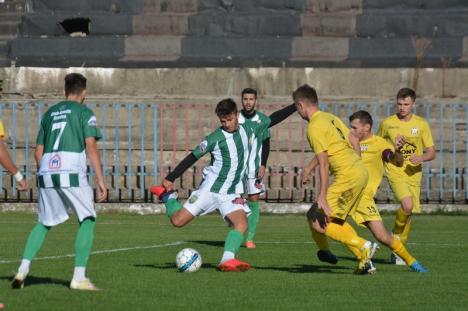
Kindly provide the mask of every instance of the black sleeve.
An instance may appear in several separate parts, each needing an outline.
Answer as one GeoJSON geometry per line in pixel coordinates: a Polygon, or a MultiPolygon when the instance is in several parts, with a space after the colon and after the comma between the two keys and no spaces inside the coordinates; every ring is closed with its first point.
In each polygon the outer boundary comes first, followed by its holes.
{"type": "Polygon", "coordinates": [[[172,172],[167,175],[165,179],[172,182],[179,177],[190,167],[198,160],[193,154],[194,153],[191,153],[185,157],[176,167],[172,172]]]}
{"type": "Polygon", "coordinates": [[[281,122],[287,118],[296,111],[296,106],[294,103],[292,104],[272,113],[269,117],[271,121],[269,127],[272,127],[277,124],[281,122]]]}
{"type": "Polygon", "coordinates": [[[270,139],[269,137],[265,139],[262,144],[261,164],[262,166],[266,166],[269,155],[270,149],[270,139]]]}

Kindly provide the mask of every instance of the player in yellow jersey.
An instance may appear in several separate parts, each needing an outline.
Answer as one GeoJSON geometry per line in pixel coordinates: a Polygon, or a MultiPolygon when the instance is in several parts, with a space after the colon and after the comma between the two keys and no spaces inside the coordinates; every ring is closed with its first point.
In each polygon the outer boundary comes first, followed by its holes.
{"type": "Polygon", "coordinates": [[[357,205],[361,198],[368,179],[368,175],[363,163],[355,150],[358,150],[358,140],[350,134],[349,130],[340,119],[332,114],[320,111],[318,103],[318,97],[315,89],[306,84],[293,91],[293,98],[298,112],[304,120],[308,121],[307,138],[320,168],[320,188],[316,203],[312,206],[307,215],[312,235],[321,250],[328,247],[325,235],[350,247],[357,248],[360,253],[359,263],[355,273],[366,274],[371,267],[370,262],[371,242],[359,237],[351,226],[345,221],[348,215],[357,205]],[[329,187],[329,174],[334,175],[334,180],[329,187]]]}
{"type": "MultiPolygon", "coordinates": [[[[420,191],[422,175],[422,163],[433,160],[436,155],[434,144],[430,128],[426,120],[412,113],[415,105],[416,95],[412,89],[406,88],[401,88],[397,94],[397,113],[383,120],[381,123],[377,134],[392,144],[398,138],[404,140],[404,144],[401,150],[404,157],[404,162],[402,167],[398,167],[390,163],[386,165],[386,170],[387,178],[397,200],[400,202],[401,206],[397,211],[396,219],[393,230],[394,237],[399,238],[405,244],[409,234],[411,217],[412,213],[416,214],[421,212],[420,205],[420,191]]],[[[403,265],[406,263],[392,253],[392,262],[403,265]]]]}
{"type": "Polygon", "coordinates": [[[13,162],[7,150],[3,139],[5,135],[3,123],[0,120],[0,163],[15,179],[18,184],[17,186],[18,190],[23,191],[27,189],[27,184],[26,180],[22,174],[13,162]]]}
{"type": "MultiPolygon", "coordinates": [[[[359,139],[360,145],[361,157],[369,173],[369,180],[363,196],[356,210],[350,214],[356,223],[367,227],[378,241],[387,246],[395,253],[415,272],[429,272],[415,258],[410,255],[401,241],[389,234],[384,225],[375,202],[374,197],[381,182],[384,171],[384,163],[390,163],[397,167],[402,167],[404,159],[400,149],[404,146],[404,140],[399,137],[395,143],[395,147],[380,136],[373,135],[372,130],[373,121],[371,115],[366,111],[361,110],[354,113],[349,117],[351,132],[359,139]]],[[[356,250],[350,250],[358,256],[361,254],[356,250]]]]}

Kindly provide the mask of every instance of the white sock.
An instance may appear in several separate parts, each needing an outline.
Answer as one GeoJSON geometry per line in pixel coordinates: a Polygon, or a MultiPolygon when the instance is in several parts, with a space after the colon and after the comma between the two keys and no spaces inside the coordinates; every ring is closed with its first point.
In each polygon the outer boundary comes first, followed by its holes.
{"type": "Polygon", "coordinates": [[[363,244],[363,248],[370,248],[372,244],[371,243],[370,241],[366,241],[364,245],[363,244]]]}
{"type": "Polygon", "coordinates": [[[85,273],[86,267],[75,267],[74,269],[73,280],[79,282],[83,281],[86,277],[85,278],[85,273]]]}
{"type": "Polygon", "coordinates": [[[225,251],[223,254],[220,264],[221,262],[221,264],[228,260],[233,259],[235,258],[235,254],[234,253],[229,251],[225,251]]]}
{"type": "Polygon", "coordinates": [[[23,274],[27,274],[29,273],[29,269],[30,267],[31,261],[27,259],[22,259],[20,266],[18,270],[18,272],[25,273],[23,274]]]}

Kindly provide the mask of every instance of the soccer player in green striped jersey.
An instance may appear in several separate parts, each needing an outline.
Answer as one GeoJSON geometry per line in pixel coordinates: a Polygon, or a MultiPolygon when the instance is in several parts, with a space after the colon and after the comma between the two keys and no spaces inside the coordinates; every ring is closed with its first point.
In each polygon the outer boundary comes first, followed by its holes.
{"type": "MultiPolygon", "coordinates": [[[[266,129],[253,140],[248,162],[248,168],[246,184],[246,189],[248,196],[248,205],[251,211],[248,220],[248,230],[245,245],[246,248],[255,248],[254,238],[260,215],[260,210],[259,197],[265,190],[263,182],[263,178],[265,173],[266,165],[270,149],[270,129],[266,129]]],[[[245,88],[241,93],[243,109],[239,112],[239,124],[250,123],[259,124],[269,122],[268,116],[256,110],[258,99],[256,90],[251,88],[245,88]]]]}
{"type": "Polygon", "coordinates": [[[104,182],[100,158],[96,143],[101,137],[96,118],[92,111],[82,104],[86,95],[86,79],[82,74],[72,73],[65,76],[65,92],[66,100],[58,103],[50,108],[43,117],[36,142],[35,160],[39,168],[37,175],[39,196],[38,221],[27,239],[21,263],[12,283],[12,288],[22,288],[29,271],[31,262],[40,249],[47,234],[52,227],[64,222],[69,218],[67,209],[71,208],[77,216],[80,225],[75,242],[75,268],[70,288],[80,290],[98,290],[86,276],[85,272],[93,241],[96,214],[94,208],[93,191],[88,184],[86,173],[86,155],[88,156],[96,174],[97,182],[97,201],[102,201],[106,198],[107,192],[104,182]]]}
{"type": "Polygon", "coordinates": [[[251,211],[241,196],[244,192],[244,182],[252,143],[254,139],[268,128],[280,122],[296,111],[293,104],[270,115],[268,122],[263,123],[239,124],[239,114],[236,103],[231,99],[224,99],[218,103],[215,111],[221,122],[221,127],[217,129],[206,137],[164,180],[162,186],[153,186],[151,191],[160,197],[166,206],[166,213],[175,227],[182,227],[189,223],[196,216],[202,215],[218,210],[223,218],[230,224],[231,228],[225,240],[224,252],[218,268],[222,271],[230,271],[239,272],[249,270],[251,265],[235,258],[244,240],[244,235],[248,228],[247,216],[251,211]],[[174,190],[173,181],[182,175],[186,170],[206,153],[211,153],[211,164],[203,169],[203,180],[199,188],[194,191],[183,206],[177,199],[177,194],[174,190]]]}

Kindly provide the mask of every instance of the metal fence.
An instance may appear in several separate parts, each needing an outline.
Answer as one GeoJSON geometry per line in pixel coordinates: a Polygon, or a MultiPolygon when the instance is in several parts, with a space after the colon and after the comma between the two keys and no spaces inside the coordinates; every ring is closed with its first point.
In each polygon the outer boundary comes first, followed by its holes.
{"type": "MultiPolygon", "coordinates": [[[[220,125],[214,114],[214,104],[166,104],[93,102],[87,104],[96,114],[103,137],[99,144],[106,183],[109,189],[108,202],[152,202],[154,199],[147,190],[150,185],[160,182],[169,171],[209,133],[220,125]]],[[[467,135],[468,105],[464,103],[430,102],[418,102],[416,113],[429,120],[437,151],[437,159],[424,165],[421,201],[426,202],[460,203],[468,201],[468,156],[467,135]]],[[[301,167],[312,157],[305,135],[305,122],[294,115],[272,129],[271,150],[265,182],[267,187],[265,199],[269,201],[296,202],[312,201],[318,181],[314,178],[311,184],[303,188],[300,182],[301,167]]],[[[0,201],[34,201],[38,198],[35,183],[36,164],[33,157],[35,140],[42,116],[49,106],[48,102],[34,101],[30,102],[0,102],[0,118],[4,123],[6,134],[5,139],[15,163],[24,171],[32,188],[26,193],[18,193],[13,178],[4,171],[0,169],[0,201]]],[[[345,119],[353,112],[360,109],[368,110],[374,116],[374,130],[377,130],[380,119],[393,113],[396,105],[392,102],[349,102],[345,103],[322,103],[321,108],[345,119]]],[[[206,156],[176,181],[182,197],[186,197],[200,183],[202,167],[210,161],[206,156]]],[[[376,196],[378,201],[393,201],[393,196],[385,180],[376,196]]],[[[264,104],[258,108],[267,114],[281,108],[284,104],[264,104]]],[[[89,166],[89,181],[93,185],[94,173],[89,166]]]]}

